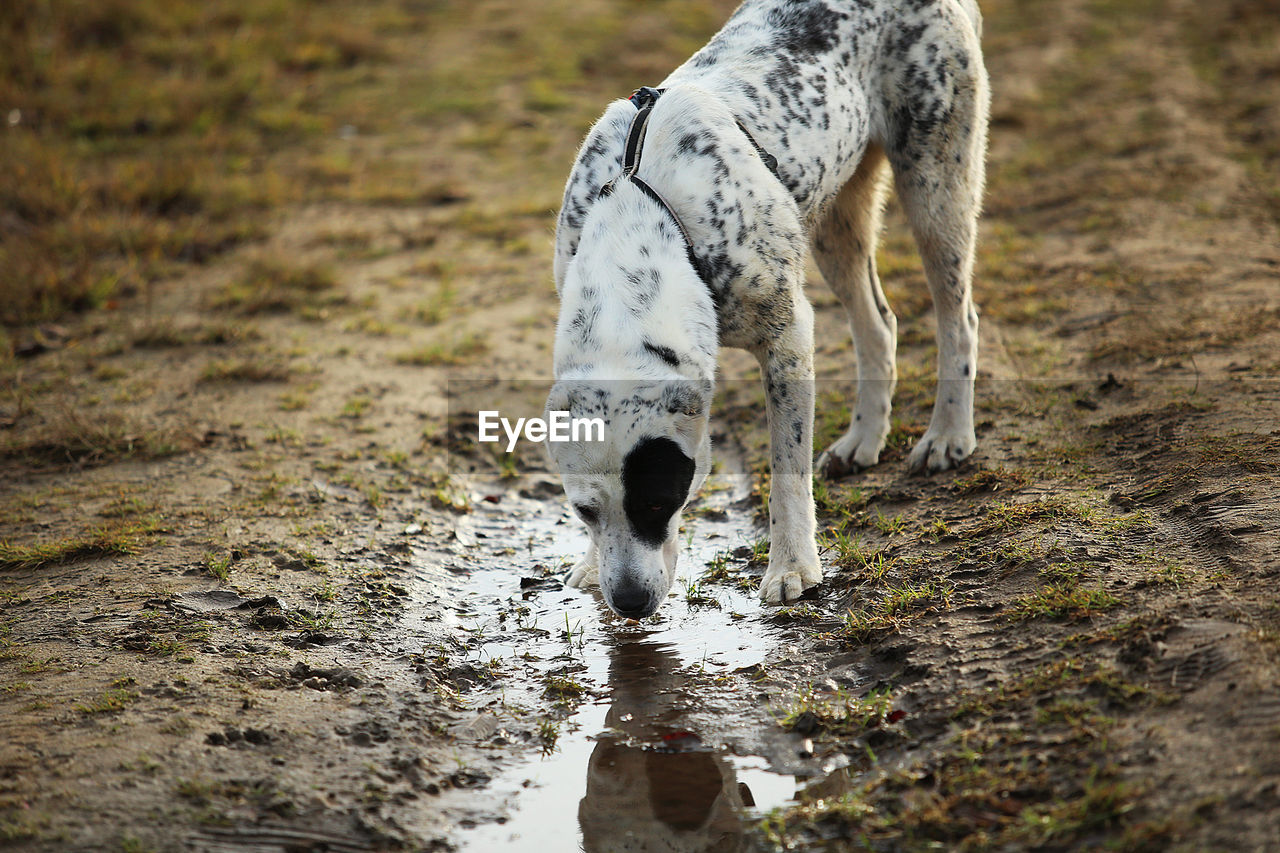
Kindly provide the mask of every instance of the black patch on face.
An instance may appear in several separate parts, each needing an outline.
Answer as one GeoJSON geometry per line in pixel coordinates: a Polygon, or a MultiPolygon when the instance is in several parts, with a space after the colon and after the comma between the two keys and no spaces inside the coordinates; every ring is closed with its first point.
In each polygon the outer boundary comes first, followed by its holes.
{"type": "Polygon", "coordinates": [[[624,509],[635,536],[648,545],[658,547],[666,540],[668,523],[673,515],[686,501],[695,470],[694,460],[684,454],[676,443],[668,438],[648,438],[642,440],[628,453],[623,462],[624,509]]]}

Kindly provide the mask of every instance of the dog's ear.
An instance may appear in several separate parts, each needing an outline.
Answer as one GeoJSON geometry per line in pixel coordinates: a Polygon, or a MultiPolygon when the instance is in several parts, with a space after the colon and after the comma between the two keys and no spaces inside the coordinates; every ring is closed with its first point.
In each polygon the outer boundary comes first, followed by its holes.
{"type": "Polygon", "coordinates": [[[570,390],[566,384],[557,382],[550,389],[544,410],[544,416],[548,416],[552,412],[569,410],[570,398],[570,390]]]}
{"type": "Polygon", "coordinates": [[[702,381],[681,381],[669,383],[663,389],[662,404],[674,418],[674,425],[677,434],[687,442],[686,446],[689,451],[696,451],[702,440],[707,429],[712,392],[711,382],[702,381]]]}
{"type": "MultiPolygon", "coordinates": [[[[551,412],[569,410],[570,400],[570,390],[565,384],[557,382],[553,385],[549,392],[544,408],[543,417],[549,421],[551,412]]],[[[551,452],[551,445],[549,441],[543,441],[541,444],[546,460],[550,463],[553,470],[557,468],[557,464],[551,452]]]]}
{"type": "Polygon", "coordinates": [[[662,404],[672,415],[708,418],[711,399],[711,383],[707,381],[682,380],[665,383],[662,392],[662,404]]]}
{"type": "Polygon", "coordinates": [[[610,390],[607,383],[595,382],[583,380],[559,380],[550,389],[543,415],[548,415],[554,411],[566,411],[577,417],[604,416],[608,409],[610,398],[610,390]]]}

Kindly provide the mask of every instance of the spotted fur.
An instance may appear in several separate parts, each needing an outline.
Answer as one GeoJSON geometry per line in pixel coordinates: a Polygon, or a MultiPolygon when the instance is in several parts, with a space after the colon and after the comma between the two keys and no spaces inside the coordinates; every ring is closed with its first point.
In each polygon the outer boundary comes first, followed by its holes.
{"type": "Polygon", "coordinates": [[[707,414],[719,347],[745,347],[761,361],[771,433],[770,560],[760,591],[765,601],[787,601],[820,581],[812,491],[813,348],[812,311],[803,293],[806,244],[848,314],[858,362],[858,391],[848,431],[817,458],[821,474],[837,477],[876,463],[886,440],[895,379],[896,320],[879,286],[874,251],[890,171],[918,245],[938,318],[938,391],[930,426],[907,460],[911,471],[940,471],[964,461],[976,446],[972,412],[978,326],[970,286],[985,157],[988,91],[980,48],[981,21],[975,0],[746,0],[710,42],[660,84],[665,91],[652,110],[638,174],[666,199],[690,236],[693,259],[673,215],[626,180],[602,197],[600,189],[622,171],[624,141],[637,108],[624,99],[612,103],[588,134],[569,177],[557,226],[554,277],[562,301],[554,354],[556,380],[549,404],[606,417],[606,441],[598,445],[551,445],[571,502],[591,529],[593,545],[568,580],[573,586],[599,581],[611,606],[629,615],[648,615],[666,595],[672,583],[680,512],[705,478],[709,460],[707,414]],[[638,524],[626,507],[638,505],[624,472],[640,447],[661,467],[644,485],[666,495],[661,518],[638,524]],[[756,145],[777,157],[776,175],[757,152],[756,145]]]}

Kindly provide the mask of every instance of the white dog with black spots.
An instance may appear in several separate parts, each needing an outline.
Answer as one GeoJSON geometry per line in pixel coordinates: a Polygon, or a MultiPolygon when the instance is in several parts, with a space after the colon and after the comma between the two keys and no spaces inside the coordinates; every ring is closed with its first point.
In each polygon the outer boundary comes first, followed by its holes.
{"type": "Polygon", "coordinates": [[[973,402],[978,337],[971,287],[976,227],[983,185],[989,93],[980,47],[981,18],[974,0],[746,0],[712,40],[658,86],[612,103],[586,136],[567,183],[556,234],[555,279],[561,302],[548,409],[606,419],[605,441],[549,444],[572,508],[590,530],[591,546],[567,578],[571,587],[599,583],[611,609],[637,619],[654,613],[673,583],[681,513],[710,470],[709,411],[719,347],[744,347],[761,364],[771,439],[770,556],[759,594],[767,603],[793,600],[821,581],[812,486],[813,312],[803,292],[805,245],[848,314],[857,360],[857,393],[848,430],[816,459],[820,474],[835,478],[875,464],[887,440],[895,379],[896,323],[876,275],[875,248],[890,173],[921,254],[937,317],[938,385],[931,423],[907,461],[912,472],[939,472],[963,462],[974,450],[973,402]]]}

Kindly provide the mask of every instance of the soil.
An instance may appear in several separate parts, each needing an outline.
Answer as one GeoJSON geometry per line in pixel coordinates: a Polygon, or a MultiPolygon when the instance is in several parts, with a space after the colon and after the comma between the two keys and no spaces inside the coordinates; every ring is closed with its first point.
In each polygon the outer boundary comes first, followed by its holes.
{"type": "MultiPolygon", "coordinates": [[[[879,466],[819,490],[827,581],[793,608],[763,608],[748,591],[763,569],[759,502],[768,485],[756,374],[743,353],[726,353],[715,430],[720,468],[686,527],[682,581],[657,616],[638,625],[616,621],[596,596],[561,586],[582,541],[542,455],[526,446],[510,458],[468,440],[477,399],[540,412],[556,308],[547,235],[575,144],[608,94],[583,81],[568,117],[513,105],[500,125],[419,121],[394,134],[335,138],[325,143],[352,160],[406,159],[456,188],[415,205],[356,200],[280,208],[266,239],[116,306],[19,335],[0,406],[0,541],[0,836],[13,850],[501,850],[584,849],[1274,849],[1280,834],[1280,181],[1280,26],[1266,1],[982,2],[994,99],[987,203],[976,283],[982,335],[977,454],[957,472],[908,478],[904,459],[932,404],[933,322],[919,264],[898,211],[891,206],[878,264],[900,323],[900,382],[892,441],[879,466]],[[296,304],[250,306],[230,288],[257,264],[334,269],[296,304]]],[[[819,442],[845,426],[854,360],[841,310],[812,273],[819,342],[819,442]]],[[[509,6],[492,1],[424,44],[474,45],[494,37],[509,6]]],[[[594,49],[620,54],[653,34],[642,26],[594,49]]],[[[704,36],[731,10],[718,1],[704,36]]]]}

